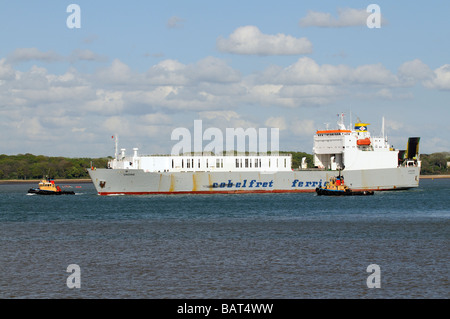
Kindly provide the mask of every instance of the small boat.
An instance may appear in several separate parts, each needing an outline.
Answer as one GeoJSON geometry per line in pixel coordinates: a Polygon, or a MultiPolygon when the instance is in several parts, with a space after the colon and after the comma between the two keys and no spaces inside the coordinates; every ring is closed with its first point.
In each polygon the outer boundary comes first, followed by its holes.
{"type": "Polygon", "coordinates": [[[323,187],[316,188],[316,192],[319,196],[323,195],[328,196],[346,196],[367,195],[374,195],[374,191],[364,191],[366,190],[358,191],[354,191],[349,188],[344,182],[344,178],[339,171],[339,176],[331,178],[329,182],[323,187]]]}
{"type": "Polygon", "coordinates": [[[30,188],[27,193],[42,195],[72,195],[76,194],[72,191],[62,191],[60,187],[56,185],[53,179],[45,178],[40,181],[38,185],[40,187],[36,188],[30,188]]]}

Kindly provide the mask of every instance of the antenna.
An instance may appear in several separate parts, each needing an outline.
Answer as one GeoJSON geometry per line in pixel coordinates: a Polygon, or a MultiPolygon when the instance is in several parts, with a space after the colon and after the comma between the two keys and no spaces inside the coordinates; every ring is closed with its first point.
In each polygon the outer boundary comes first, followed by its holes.
{"type": "Polygon", "coordinates": [[[352,113],[350,110],[350,128],[348,129],[352,130],[352,125],[353,127],[352,122],[352,113]]]}
{"type": "Polygon", "coordinates": [[[115,159],[118,160],[118,134],[115,134],[115,159]]]}
{"type": "Polygon", "coordinates": [[[338,128],[341,130],[345,130],[344,117],[344,113],[341,113],[341,115],[338,114],[339,118],[338,119],[338,128]]]}
{"type": "Polygon", "coordinates": [[[385,119],[383,115],[382,120],[382,129],[381,133],[384,140],[385,140],[385,119]]]}

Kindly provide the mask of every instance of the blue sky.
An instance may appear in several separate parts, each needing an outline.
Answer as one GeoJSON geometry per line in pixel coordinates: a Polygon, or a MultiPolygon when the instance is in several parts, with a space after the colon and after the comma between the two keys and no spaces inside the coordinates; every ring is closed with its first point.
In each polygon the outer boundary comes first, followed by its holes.
{"type": "Polygon", "coordinates": [[[77,157],[112,156],[114,144],[110,137],[118,132],[121,146],[129,149],[138,146],[144,154],[169,153],[176,141],[171,141],[171,132],[178,127],[192,128],[195,119],[202,119],[204,129],[211,127],[225,128],[276,127],[280,128],[280,150],[312,152],[312,135],[327,123],[334,127],[337,112],[370,123],[372,133],[378,135],[381,129],[381,117],[386,117],[386,130],[391,143],[397,148],[405,149],[408,136],[421,136],[421,153],[450,151],[449,105],[450,81],[450,3],[443,1],[420,2],[400,1],[194,1],[2,1],[0,7],[0,154],[28,153],[77,157]],[[382,18],[381,29],[367,28],[367,6],[373,3],[380,7],[382,18]],[[81,28],[68,29],[66,8],[73,3],[81,8],[81,28]]]}

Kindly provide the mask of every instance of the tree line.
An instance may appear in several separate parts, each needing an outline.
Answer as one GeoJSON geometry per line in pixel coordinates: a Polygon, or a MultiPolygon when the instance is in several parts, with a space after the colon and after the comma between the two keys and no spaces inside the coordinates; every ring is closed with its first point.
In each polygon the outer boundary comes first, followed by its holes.
{"type": "Polygon", "coordinates": [[[450,174],[450,171],[448,166],[448,162],[450,162],[450,152],[439,152],[441,153],[425,154],[419,155],[422,162],[421,174],[426,175],[439,175],[439,174],[443,175],[450,174]]]}
{"type": "Polygon", "coordinates": [[[0,179],[18,179],[22,180],[31,179],[39,179],[46,176],[57,179],[68,179],[89,178],[89,176],[86,169],[91,166],[91,162],[97,167],[106,167],[107,163],[110,158],[77,158],[55,157],[51,157],[40,155],[28,154],[8,155],[0,154],[0,179]]]}
{"type": "MultiPolygon", "coordinates": [[[[92,165],[99,168],[107,167],[107,163],[113,157],[95,158],[81,158],[51,157],[40,155],[28,154],[8,155],[0,154],[0,179],[18,179],[22,180],[31,179],[38,179],[47,176],[57,179],[72,179],[89,178],[87,170],[92,165]]],[[[450,152],[440,152],[442,153],[424,154],[421,155],[422,165],[421,173],[425,175],[450,174],[449,168],[447,164],[450,160],[450,152]]],[[[280,152],[280,155],[287,154],[292,154],[292,169],[298,169],[301,165],[304,156],[309,168],[313,168],[313,155],[302,152],[280,152]]]]}

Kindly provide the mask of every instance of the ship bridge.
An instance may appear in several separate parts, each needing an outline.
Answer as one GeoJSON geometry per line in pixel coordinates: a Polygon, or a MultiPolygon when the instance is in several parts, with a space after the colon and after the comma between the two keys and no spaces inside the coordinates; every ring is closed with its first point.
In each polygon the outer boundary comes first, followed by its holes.
{"type": "Polygon", "coordinates": [[[371,124],[360,122],[356,123],[354,127],[346,128],[343,122],[343,116],[338,123],[338,128],[334,130],[318,130],[314,137],[314,144],[313,149],[315,166],[322,169],[335,170],[344,169],[348,170],[369,169],[394,168],[398,166],[398,155],[399,151],[392,148],[385,137],[372,137],[367,128],[371,124]]]}

